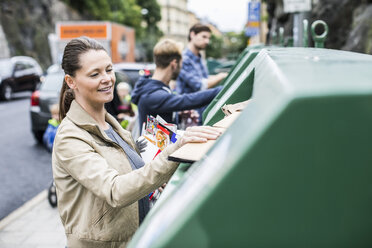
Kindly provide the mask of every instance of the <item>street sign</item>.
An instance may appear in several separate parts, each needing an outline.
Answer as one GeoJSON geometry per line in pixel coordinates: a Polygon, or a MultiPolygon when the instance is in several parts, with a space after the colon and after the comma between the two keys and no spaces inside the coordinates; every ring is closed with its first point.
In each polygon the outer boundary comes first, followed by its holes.
{"type": "Polygon", "coordinates": [[[111,39],[111,34],[110,29],[111,31],[110,23],[106,22],[61,22],[57,24],[56,31],[59,39],[71,39],[76,38],[82,36],[87,36],[91,38],[98,39],[111,39]]]}
{"type": "Polygon", "coordinates": [[[245,31],[245,35],[250,37],[255,36],[259,34],[260,18],[260,2],[259,2],[253,1],[255,2],[249,2],[248,5],[248,20],[245,31]]]}
{"type": "Polygon", "coordinates": [[[311,9],[311,0],[285,0],[283,1],[284,7],[284,11],[285,13],[302,12],[310,11],[311,9]]]}

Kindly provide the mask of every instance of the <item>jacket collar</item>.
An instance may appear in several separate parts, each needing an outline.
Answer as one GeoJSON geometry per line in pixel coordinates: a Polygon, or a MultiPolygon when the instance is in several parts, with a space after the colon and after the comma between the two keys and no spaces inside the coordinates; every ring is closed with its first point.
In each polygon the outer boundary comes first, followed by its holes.
{"type": "Polygon", "coordinates": [[[82,105],[78,104],[75,100],[73,100],[69,109],[69,110],[66,115],[72,122],[81,127],[88,127],[90,128],[98,126],[98,124],[95,119],[90,116],[81,106],[82,105]]]}
{"type": "MultiPolygon", "coordinates": [[[[104,130],[100,128],[96,120],[92,117],[74,100],[73,100],[71,104],[70,108],[66,115],[68,119],[70,119],[73,123],[82,128],[92,133],[101,137],[108,141],[112,141],[111,140],[104,131],[104,130]]],[[[130,133],[124,130],[116,120],[113,116],[106,112],[105,119],[120,136],[129,144],[134,145],[131,138],[130,133]]]]}
{"type": "Polygon", "coordinates": [[[198,55],[195,55],[188,47],[185,52],[185,55],[191,58],[191,60],[196,61],[194,62],[199,62],[201,59],[201,55],[199,52],[198,55]]]}

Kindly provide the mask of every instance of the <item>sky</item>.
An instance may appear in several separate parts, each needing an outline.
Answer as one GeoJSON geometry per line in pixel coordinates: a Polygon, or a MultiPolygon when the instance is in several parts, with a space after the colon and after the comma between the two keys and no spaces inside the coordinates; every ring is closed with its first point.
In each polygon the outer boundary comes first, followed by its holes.
{"type": "Polygon", "coordinates": [[[193,12],[199,17],[202,18],[206,17],[219,28],[219,30],[224,32],[231,31],[239,32],[243,30],[245,24],[246,24],[248,8],[248,0],[188,0],[188,9],[193,12]]]}

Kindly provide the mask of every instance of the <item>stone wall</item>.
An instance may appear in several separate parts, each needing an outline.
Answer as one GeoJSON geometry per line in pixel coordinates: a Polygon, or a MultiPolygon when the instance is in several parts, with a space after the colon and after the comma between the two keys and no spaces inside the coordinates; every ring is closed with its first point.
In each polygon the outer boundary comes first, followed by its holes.
{"type": "Polygon", "coordinates": [[[0,58],[6,58],[10,57],[10,51],[9,49],[7,40],[2,27],[0,24],[0,58]]]}
{"type": "MultiPolygon", "coordinates": [[[[329,27],[329,32],[328,37],[325,43],[326,48],[346,50],[364,53],[372,54],[372,0],[313,0],[313,7],[311,13],[306,14],[310,24],[314,21],[319,19],[325,21],[329,27]]],[[[271,33],[274,31],[278,32],[279,27],[283,27],[285,31],[285,36],[289,37],[292,36],[293,20],[293,14],[287,14],[283,12],[283,4],[281,0],[267,0],[268,4],[268,8],[270,28],[271,33]]]]}
{"type": "Polygon", "coordinates": [[[9,47],[8,48],[9,53],[4,55],[13,56],[24,55],[34,57],[39,63],[45,70],[51,63],[51,59],[48,41],[48,33],[55,33],[55,23],[58,21],[80,20],[82,19],[77,12],[69,7],[61,1],[57,0],[2,0],[0,3],[0,24],[2,28],[5,35],[2,40],[0,31],[0,38],[1,46],[9,47]]]}

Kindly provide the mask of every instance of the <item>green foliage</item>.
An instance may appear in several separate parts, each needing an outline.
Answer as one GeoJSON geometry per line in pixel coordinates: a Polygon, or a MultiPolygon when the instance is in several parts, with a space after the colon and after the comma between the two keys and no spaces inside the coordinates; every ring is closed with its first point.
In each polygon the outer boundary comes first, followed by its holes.
{"type": "Polygon", "coordinates": [[[108,2],[111,2],[110,7],[110,17],[108,20],[127,25],[133,27],[138,31],[140,30],[142,18],[141,11],[141,6],[137,5],[135,0],[111,0],[108,2]]]}
{"type": "Polygon", "coordinates": [[[210,43],[206,50],[206,54],[208,58],[213,58],[217,59],[223,57],[232,60],[236,59],[241,52],[245,49],[247,45],[248,39],[244,34],[244,32],[237,33],[233,32],[226,32],[222,38],[218,37],[212,34],[211,36],[210,43]]]}
{"type": "Polygon", "coordinates": [[[110,15],[110,6],[108,1],[102,0],[88,0],[90,1],[86,1],[86,10],[88,10],[91,15],[95,18],[103,20],[108,20],[110,15]]]}
{"type": "Polygon", "coordinates": [[[209,58],[221,58],[222,56],[222,50],[223,42],[222,38],[215,36],[217,35],[212,34],[210,40],[210,42],[206,49],[206,56],[209,58]]]}
{"type": "Polygon", "coordinates": [[[64,0],[68,5],[75,9],[82,14],[92,19],[98,20],[111,21],[133,27],[137,30],[139,30],[141,26],[142,17],[141,12],[141,7],[137,4],[135,0],[64,0]]]}
{"type": "Polygon", "coordinates": [[[372,24],[368,30],[368,34],[367,35],[368,39],[366,39],[365,46],[365,51],[362,51],[367,54],[372,54],[372,24]]]}
{"type": "Polygon", "coordinates": [[[248,37],[245,36],[244,31],[243,31],[239,33],[231,32],[227,32],[225,35],[225,40],[223,48],[223,56],[229,59],[236,59],[241,52],[246,48],[248,41],[248,37]]]}
{"type": "Polygon", "coordinates": [[[245,36],[244,31],[238,33],[234,32],[230,32],[224,33],[223,37],[218,37],[213,34],[211,36],[210,43],[207,47],[206,52],[207,58],[216,58],[214,59],[222,58],[226,58],[230,60],[236,59],[242,51],[246,48],[248,41],[248,37],[245,36]]]}
{"type": "Polygon", "coordinates": [[[155,26],[153,27],[157,27],[157,23],[161,20],[161,11],[160,6],[157,2],[156,0],[137,0],[137,4],[143,9],[147,10],[147,13],[143,15],[145,21],[148,27],[155,26]]]}
{"type": "Polygon", "coordinates": [[[137,0],[137,2],[141,7],[143,11],[144,26],[140,33],[138,33],[138,40],[139,45],[143,48],[145,55],[145,61],[153,61],[153,56],[152,52],[153,48],[163,34],[159,28],[158,28],[157,24],[161,19],[161,9],[159,5],[156,0],[137,0]]]}

